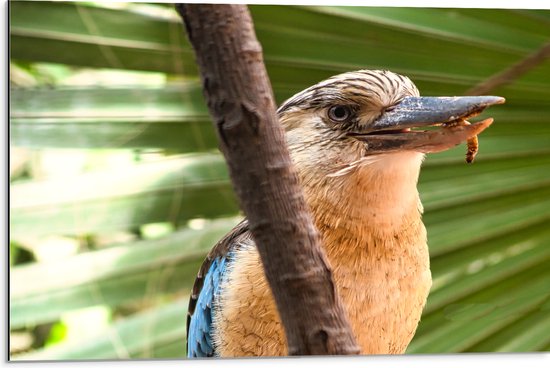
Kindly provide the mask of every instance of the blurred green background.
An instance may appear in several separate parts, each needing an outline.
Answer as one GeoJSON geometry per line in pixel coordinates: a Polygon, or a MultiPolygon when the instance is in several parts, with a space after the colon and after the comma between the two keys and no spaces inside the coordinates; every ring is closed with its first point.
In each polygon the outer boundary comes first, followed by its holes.
{"type": "MultiPolygon", "coordinates": [[[[202,97],[193,55],[178,17],[169,4],[78,3],[11,1],[10,6],[10,188],[10,350],[12,359],[105,359],[185,356],[185,327],[187,299],[195,275],[207,250],[239,220],[239,213],[202,97]]],[[[489,94],[505,96],[508,104],[490,109],[484,116],[495,116],[495,124],[480,136],[480,152],[474,165],[464,164],[465,146],[427,158],[419,182],[429,236],[434,283],[422,321],[408,353],[549,351],[550,343],[550,64],[548,60],[489,94]]],[[[362,68],[387,69],[409,76],[424,95],[461,95],[470,88],[517,63],[550,41],[550,10],[508,10],[279,6],[250,6],[258,36],[263,46],[267,68],[279,103],[296,92],[333,74],[362,68]]]]}

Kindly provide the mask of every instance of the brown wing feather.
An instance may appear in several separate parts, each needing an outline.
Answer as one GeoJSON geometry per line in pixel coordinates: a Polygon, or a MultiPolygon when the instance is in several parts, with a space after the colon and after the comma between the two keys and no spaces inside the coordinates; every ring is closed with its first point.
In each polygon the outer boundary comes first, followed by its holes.
{"type": "Polygon", "coordinates": [[[207,255],[199,270],[193,286],[188,306],[187,321],[187,337],[188,337],[191,318],[194,312],[198,298],[203,286],[204,277],[208,271],[213,260],[226,254],[241,243],[235,240],[248,233],[248,221],[245,219],[237,225],[218,242],[214,246],[207,255]]]}

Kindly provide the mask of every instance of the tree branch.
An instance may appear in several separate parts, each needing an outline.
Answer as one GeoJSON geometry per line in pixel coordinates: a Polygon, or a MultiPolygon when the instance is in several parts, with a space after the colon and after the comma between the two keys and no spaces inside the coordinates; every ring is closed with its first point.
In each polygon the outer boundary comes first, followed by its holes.
{"type": "Polygon", "coordinates": [[[534,52],[510,67],[500,72],[493,75],[467,91],[463,94],[473,96],[487,94],[491,91],[497,88],[512,82],[535,67],[546,60],[550,55],[550,43],[547,43],[534,52]]]}
{"type": "Polygon", "coordinates": [[[248,9],[244,5],[177,4],[176,8],[184,21],[190,41],[194,48],[201,75],[205,97],[218,134],[220,146],[228,164],[230,175],[242,208],[247,217],[286,333],[290,355],[356,354],[360,351],[354,338],[342,304],[337,294],[327,260],[320,246],[320,237],[312,221],[286,146],[284,132],[277,119],[272,89],[264,66],[261,45],[257,41],[248,9]]]}

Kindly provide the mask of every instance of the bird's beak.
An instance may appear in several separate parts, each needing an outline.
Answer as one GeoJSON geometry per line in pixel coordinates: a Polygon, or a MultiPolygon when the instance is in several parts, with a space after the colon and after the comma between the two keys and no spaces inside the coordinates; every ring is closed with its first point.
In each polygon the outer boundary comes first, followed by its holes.
{"type": "Polygon", "coordinates": [[[443,151],[457,145],[466,140],[480,133],[492,123],[493,119],[489,118],[479,122],[470,124],[465,120],[481,113],[484,109],[492,105],[505,103],[505,98],[494,96],[466,96],[464,97],[407,97],[388,111],[384,113],[368,127],[359,132],[350,133],[351,136],[366,143],[368,154],[372,154],[410,150],[426,153],[443,151]],[[430,127],[428,126],[441,126],[441,128],[433,130],[413,130],[412,128],[430,127]]]}

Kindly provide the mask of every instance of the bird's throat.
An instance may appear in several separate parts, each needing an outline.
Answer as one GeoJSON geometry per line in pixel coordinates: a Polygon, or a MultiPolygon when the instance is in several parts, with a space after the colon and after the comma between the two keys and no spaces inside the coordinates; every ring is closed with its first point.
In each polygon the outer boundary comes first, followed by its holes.
{"type": "MultiPolygon", "coordinates": [[[[306,198],[322,238],[322,242],[332,269],[334,280],[362,354],[382,354],[403,353],[414,334],[431,284],[425,229],[421,222],[416,184],[421,158],[406,155],[387,157],[367,167],[359,167],[345,176],[334,178],[326,177],[323,182],[316,181],[320,172],[308,177],[304,166],[298,166],[306,198]]],[[[285,334],[256,248],[252,242],[244,242],[236,253],[233,265],[239,265],[228,270],[227,281],[232,287],[222,288],[221,302],[226,308],[216,309],[213,318],[216,333],[214,340],[219,356],[238,357],[253,355],[278,356],[287,355],[285,334]]]]}
{"type": "Polygon", "coordinates": [[[315,219],[316,224],[320,229],[343,230],[361,238],[361,233],[368,232],[369,236],[374,234],[383,237],[398,234],[407,229],[412,223],[420,222],[422,208],[417,188],[417,183],[423,155],[412,152],[403,152],[376,156],[372,159],[360,162],[356,168],[341,176],[325,176],[324,182],[302,181],[313,185],[304,185],[305,196],[315,219]]]}
{"type": "Polygon", "coordinates": [[[422,157],[405,153],[382,158],[378,161],[353,171],[334,186],[335,190],[305,192],[322,238],[322,242],[333,271],[333,276],[363,354],[382,354],[403,353],[414,334],[431,285],[426,232],[421,220],[421,204],[416,186],[422,157]],[[367,331],[382,331],[374,338],[367,331]]]}

